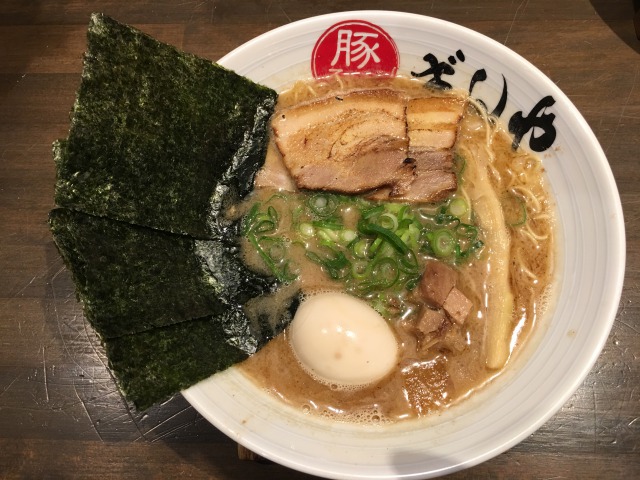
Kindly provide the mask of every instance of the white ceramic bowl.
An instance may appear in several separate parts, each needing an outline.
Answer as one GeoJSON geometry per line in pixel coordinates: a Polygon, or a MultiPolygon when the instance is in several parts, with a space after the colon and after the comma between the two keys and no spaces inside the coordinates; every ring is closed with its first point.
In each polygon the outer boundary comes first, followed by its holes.
{"type": "MultiPolygon", "coordinates": [[[[500,118],[506,122],[519,110],[526,117],[541,99],[550,95],[556,103],[538,111],[537,115],[553,114],[556,135],[552,147],[540,153],[557,206],[558,222],[561,231],[557,304],[507,371],[494,383],[459,406],[433,418],[382,427],[331,423],[288,408],[262,392],[233,367],[184,391],[185,397],[203,416],[232,439],[263,456],[291,468],[324,477],[350,479],[427,478],[470,467],[503,452],[533,432],[555,413],[580,385],[600,353],[612,325],[622,289],[625,255],[623,216],[615,183],[602,149],[582,116],[555,84],[524,59],[502,45],[471,30],[433,18],[396,12],[358,11],[316,17],[286,25],[246,43],[221,59],[220,63],[258,82],[280,90],[296,79],[311,77],[311,56],[316,42],[331,25],[348,20],[365,20],[383,29],[393,38],[400,55],[398,73],[421,72],[430,67],[423,57],[429,53],[453,66],[455,74],[440,77],[455,86],[468,89],[474,73],[484,68],[486,80],[475,84],[472,95],[483,100],[490,108],[498,104],[506,82],[507,102],[500,118]]],[[[531,131],[522,140],[527,147],[531,131]]],[[[537,128],[535,135],[540,136],[544,129],[537,128]]]]}

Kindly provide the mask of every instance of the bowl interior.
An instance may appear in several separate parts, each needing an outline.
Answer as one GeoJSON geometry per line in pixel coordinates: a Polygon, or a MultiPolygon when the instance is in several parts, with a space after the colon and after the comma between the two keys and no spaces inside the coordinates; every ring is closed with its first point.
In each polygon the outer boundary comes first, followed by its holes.
{"type": "MultiPolygon", "coordinates": [[[[484,80],[474,83],[472,95],[490,107],[499,105],[506,91],[506,102],[499,118],[505,123],[517,112],[538,117],[553,112],[555,136],[552,146],[540,153],[556,205],[559,231],[555,304],[513,363],[499,379],[458,406],[432,418],[382,427],[330,423],[287,408],[262,392],[233,367],[184,391],[185,398],[207,419],[233,439],[261,455],[294,469],[329,478],[426,478],[469,467],[498,454],[525,438],[557,411],[582,382],[601,351],[615,316],[621,292],[625,257],[623,217],[617,190],[607,159],[587,123],[564,94],[536,68],[509,49],[471,30],[432,18],[396,12],[363,11],[328,15],[300,21],[267,33],[247,43],[225,56],[219,63],[258,82],[280,91],[297,79],[311,78],[311,56],[316,41],[330,26],[345,20],[365,20],[383,28],[393,39],[399,52],[398,74],[407,75],[429,68],[424,55],[431,54],[441,62],[455,57],[454,74],[441,77],[456,87],[469,89],[475,74],[484,69],[484,80]]],[[[531,136],[540,137],[548,127],[539,124],[522,137],[524,147],[531,145],[531,136]]]]}

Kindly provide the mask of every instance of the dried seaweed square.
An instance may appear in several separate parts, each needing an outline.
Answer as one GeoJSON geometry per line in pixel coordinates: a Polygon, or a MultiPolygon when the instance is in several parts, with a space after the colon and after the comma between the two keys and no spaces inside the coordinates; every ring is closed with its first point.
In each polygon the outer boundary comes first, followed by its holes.
{"type": "Polygon", "coordinates": [[[220,322],[215,317],[206,317],[188,322],[155,329],[147,332],[106,340],[105,345],[110,365],[116,377],[119,386],[128,400],[132,401],[138,410],[143,410],[198,382],[217,372],[225,369],[247,357],[246,353],[225,341],[226,335],[220,322]]]}
{"type": "MultiPolygon", "coordinates": [[[[87,319],[104,339],[134,333],[210,315],[216,315],[233,310],[235,305],[262,294],[272,288],[272,281],[248,270],[236,256],[236,248],[215,240],[200,240],[59,208],[50,212],[50,224],[55,241],[74,278],[78,295],[83,303],[87,319]]],[[[248,320],[237,314],[236,321],[242,324],[236,330],[247,331],[248,320]]]]}
{"type": "Polygon", "coordinates": [[[73,277],[86,317],[103,341],[111,367],[125,396],[142,410],[203,379],[238,362],[260,349],[291,320],[296,303],[285,305],[281,311],[248,314],[244,305],[277,289],[276,280],[248,269],[242,260],[238,242],[240,223],[225,216],[226,209],[250,192],[255,174],[264,162],[268,124],[276,99],[276,93],[206,60],[176,50],[103,15],[95,14],[91,20],[82,79],[72,114],[69,137],[53,143],[53,156],[56,168],[55,200],[59,206],[48,217],[54,240],[73,277]]]}
{"type": "Polygon", "coordinates": [[[212,62],[180,51],[101,14],[94,14],[91,19],[81,83],[73,110],[68,140],[57,145],[57,174],[55,196],[56,204],[92,214],[200,238],[219,238],[227,226],[219,214],[227,203],[245,195],[250,191],[255,174],[264,161],[268,122],[275,104],[276,93],[212,62]]]}
{"type": "Polygon", "coordinates": [[[100,335],[108,338],[141,331],[222,311],[224,307],[217,298],[215,284],[195,254],[194,239],[63,209],[56,209],[50,213],[50,222],[55,242],[73,275],[79,297],[83,302],[86,316],[100,335]]]}

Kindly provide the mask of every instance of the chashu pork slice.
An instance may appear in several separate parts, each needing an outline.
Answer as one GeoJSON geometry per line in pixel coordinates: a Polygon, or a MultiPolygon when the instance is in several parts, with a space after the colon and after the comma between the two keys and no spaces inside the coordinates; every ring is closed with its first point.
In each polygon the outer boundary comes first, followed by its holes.
{"type": "Polygon", "coordinates": [[[280,111],[274,117],[272,123],[275,140],[284,162],[298,188],[314,190],[325,190],[346,193],[361,193],[381,187],[410,182],[413,175],[413,164],[406,162],[408,151],[408,139],[406,133],[406,98],[399,92],[387,89],[371,89],[354,91],[336,96],[326,97],[280,111]]]}
{"type": "Polygon", "coordinates": [[[457,190],[457,178],[455,173],[451,171],[437,170],[430,170],[424,174],[414,173],[412,181],[402,188],[396,188],[384,187],[373,192],[367,195],[367,199],[378,201],[388,201],[414,203],[429,203],[442,201],[457,190]]]}
{"type": "Polygon", "coordinates": [[[457,139],[458,128],[466,107],[466,98],[454,96],[413,98],[407,102],[406,115],[408,143],[408,155],[414,167],[412,180],[392,188],[383,188],[370,195],[371,199],[413,202],[436,202],[444,199],[457,189],[457,177],[453,170],[453,148],[457,139]]]}
{"type": "Polygon", "coordinates": [[[453,165],[452,150],[456,142],[458,129],[466,107],[466,101],[464,97],[449,96],[445,97],[424,97],[411,99],[408,103],[406,112],[407,122],[407,132],[409,140],[408,156],[415,160],[418,167],[422,170],[451,170],[453,165]]]}

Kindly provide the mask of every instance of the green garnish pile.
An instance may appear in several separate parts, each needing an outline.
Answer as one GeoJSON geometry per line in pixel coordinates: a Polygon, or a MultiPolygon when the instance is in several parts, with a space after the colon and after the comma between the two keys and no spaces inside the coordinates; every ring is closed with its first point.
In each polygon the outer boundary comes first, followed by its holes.
{"type": "Polygon", "coordinates": [[[282,282],[290,282],[296,279],[298,268],[290,254],[290,248],[297,245],[304,249],[306,258],[320,265],[325,274],[333,280],[342,282],[348,292],[368,300],[382,313],[387,310],[392,297],[415,288],[419,280],[425,258],[434,258],[456,265],[479,253],[483,246],[477,227],[462,219],[471,217],[466,201],[460,197],[454,197],[438,205],[428,207],[397,203],[381,203],[368,201],[362,198],[326,193],[278,193],[264,202],[255,202],[243,220],[243,233],[271,273],[282,282]]]}

